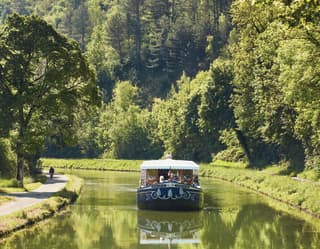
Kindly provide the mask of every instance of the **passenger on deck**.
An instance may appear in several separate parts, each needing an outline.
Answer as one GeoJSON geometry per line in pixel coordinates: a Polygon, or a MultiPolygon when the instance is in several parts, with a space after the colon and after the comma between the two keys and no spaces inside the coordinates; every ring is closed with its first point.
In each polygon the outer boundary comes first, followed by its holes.
{"type": "Polygon", "coordinates": [[[170,181],[175,180],[175,177],[173,172],[171,171],[170,170],[168,174],[169,176],[169,180],[172,180],[170,181]]]}
{"type": "Polygon", "coordinates": [[[163,178],[165,177],[161,175],[159,179],[159,183],[163,183],[165,179],[163,178]]]}

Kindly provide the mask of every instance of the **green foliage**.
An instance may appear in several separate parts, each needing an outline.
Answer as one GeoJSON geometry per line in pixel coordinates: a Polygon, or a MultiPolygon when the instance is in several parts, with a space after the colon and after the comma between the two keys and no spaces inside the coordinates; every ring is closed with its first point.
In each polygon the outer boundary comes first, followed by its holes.
{"type": "Polygon", "coordinates": [[[15,179],[1,179],[0,186],[2,188],[17,188],[18,186],[18,181],[15,179]]]}
{"type": "Polygon", "coordinates": [[[0,5],[2,12],[2,22],[4,23],[8,15],[15,12],[22,15],[28,15],[35,14],[40,16],[60,32],[78,41],[83,51],[98,50],[102,52],[97,57],[103,57],[111,51],[117,55],[117,67],[112,69],[101,68],[99,64],[94,64],[97,70],[99,85],[107,92],[106,101],[110,100],[112,88],[117,80],[129,80],[140,86],[145,93],[163,97],[170,89],[171,84],[180,77],[183,70],[191,75],[195,75],[199,69],[207,68],[213,58],[217,57],[225,43],[231,26],[228,12],[231,1],[222,1],[218,0],[202,1],[168,0],[164,1],[140,0],[103,1],[95,0],[81,0],[77,1],[57,0],[12,1],[1,0],[0,5]],[[98,44],[96,39],[98,29],[105,38],[102,43],[98,44]],[[167,79],[166,84],[161,84],[163,76],[167,79]],[[210,52],[206,53],[206,46],[211,46],[210,52]],[[96,49],[92,48],[92,44],[97,44],[96,49]],[[208,35],[215,39],[207,40],[208,35]],[[105,52],[101,48],[106,48],[105,52]]]}
{"type": "Polygon", "coordinates": [[[190,159],[198,161],[211,161],[211,152],[213,152],[215,146],[220,146],[216,142],[215,137],[213,133],[203,133],[199,126],[199,115],[198,108],[200,104],[201,97],[197,88],[199,84],[206,84],[201,80],[207,77],[207,73],[201,73],[192,81],[184,73],[181,78],[177,83],[178,91],[172,89],[169,98],[165,101],[158,101],[153,107],[153,113],[154,117],[157,121],[158,136],[162,141],[167,152],[172,154],[174,158],[185,159],[190,159]]]}
{"type": "Polygon", "coordinates": [[[14,153],[11,147],[12,146],[9,140],[8,139],[0,138],[0,176],[1,178],[5,177],[9,178],[14,177],[16,170],[16,158],[14,153]]]}
{"type": "MultiPolygon", "coordinates": [[[[34,112],[29,122],[30,128],[24,135],[25,160],[34,162],[40,152],[44,140],[46,139],[50,156],[69,157],[103,157],[145,158],[160,157],[164,150],[179,158],[208,161],[214,155],[224,159],[245,161],[252,167],[260,167],[283,160],[289,163],[288,173],[295,174],[305,168],[317,171],[319,163],[320,139],[319,90],[320,70],[319,51],[320,47],[319,14],[319,4],[315,1],[286,1],[278,0],[262,1],[223,1],[169,0],[163,1],[139,0],[103,1],[93,0],[67,1],[12,1],[2,0],[0,4],[2,11],[2,22],[14,11],[23,14],[37,13],[50,23],[59,31],[77,40],[95,68],[99,85],[106,105],[91,111],[89,118],[86,111],[65,107],[87,100],[64,93],[57,105],[51,107],[62,115],[53,115],[49,108],[39,108],[44,111],[34,112]],[[129,80],[130,84],[115,84],[129,80]],[[222,144],[218,139],[223,131],[222,144]],[[67,129],[71,122],[73,129],[67,129]],[[70,118],[69,113],[77,114],[70,118]]],[[[7,138],[12,127],[16,127],[18,112],[13,113],[11,108],[1,108],[0,119],[8,122],[0,122],[1,135],[7,138]]],[[[59,63],[63,73],[50,73],[48,79],[61,79],[70,68],[59,63]]],[[[8,68],[3,61],[1,66],[17,78],[21,74],[15,69],[17,59],[8,68]]],[[[0,99],[0,106],[13,105],[18,102],[5,96],[0,99]]],[[[19,140],[19,129],[10,133],[13,143],[19,140]]],[[[33,75],[39,74],[41,68],[34,65],[33,75]]],[[[11,50],[2,49],[2,57],[9,55],[11,50]]],[[[45,104],[55,103],[56,96],[52,96],[45,104]]],[[[33,38],[24,40],[26,52],[30,42],[33,38]]],[[[42,39],[36,39],[36,45],[41,43],[42,39]]],[[[46,49],[43,53],[51,49],[47,43],[46,49]]],[[[30,109],[25,105],[25,115],[30,109]]]]}
{"type": "Polygon", "coordinates": [[[106,115],[111,118],[106,121],[107,137],[108,143],[104,157],[133,159],[137,159],[157,157],[161,154],[159,146],[155,144],[151,137],[147,128],[149,127],[149,115],[147,111],[143,111],[136,103],[138,88],[134,86],[129,82],[118,82],[114,90],[114,93],[112,101],[106,108],[106,115]]]}
{"type": "Polygon", "coordinates": [[[214,161],[219,160],[231,162],[246,162],[247,159],[245,154],[237,137],[235,131],[231,130],[223,130],[219,138],[222,144],[225,144],[227,148],[226,149],[219,152],[214,156],[214,161]]]}
{"type": "Polygon", "coordinates": [[[320,179],[320,171],[316,169],[311,169],[313,170],[306,170],[301,173],[300,172],[297,176],[300,178],[307,179],[312,181],[316,181],[320,179]]]}
{"type": "Polygon", "coordinates": [[[120,65],[120,60],[119,55],[114,48],[109,45],[108,38],[105,33],[104,26],[100,25],[96,25],[91,35],[91,40],[88,44],[86,53],[88,57],[89,62],[94,65],[96,70],[97,76],[97,83],[100,87],[103,93],[104,101],[107,102],[111,100],[112,96],[112,90],[114,86],[114,82],[116,78],[115,72],[120,65]]]}
{"type": "Polygon", "coordinates": [[[231,48],[234,63],[235,77],[234,84],[236,89],[233,101],[237,123],[243,132],[256,140],[262,140],[270,144],[276,144],[281,157],[289,161],[291,170],[298,171],[303,169],[305,156],[317,154],[318,149],[316,144],[318,140],[313,132],[317,130],[318,118],[316,110],[319,106],[317,94],[319,91],[316,86],[318,79],[318,64],[314,58],[319,48],[318,38],[319,31],[314,28],[314,21],[311,17],[315,14],[312,8],[303,11],[301,10],[309,4],[278,1],[261,1],[254,3],[247,1],[234,1],[232,8],[232,15],[238,38],[231,48]]]}
{"type": "Polygon", "coordinates": [[[15,14],[9,17],[0,38],[1,50],[1,77],[3,81],[0,87],[0,109],[8,118],[7,126],[14,130],[11,137],[15,144],[14,148],[17,154],[18,172],[17,177],[21,182],[23,178],[23,171],[24,159],[29,159],[27,155],[36,155],[43,145],[45,137],[49,134],[60,133],[67,137],[72,137],[69,127],[73,127],[77,120],[77,111],[92,104],[98,104],[98,98],[94,75],[76,43],[60,35],[47,23],[35,16],[23,17],[15,14]]]}
{"type": "MultiPolygon", "coordinates": [[[[219,131],[228,128],[235,128],[233,109],[230,105],[230,99],[233,92],[233,87],[232,83],[233,77],[233,67],[231,61],[227,60],[218,59],[213,62],[208,72],[206,77],[198,78],[200,83],[198,85],[202,84],[202,87],[198,86],[201,96],[201,105],[199,106],[200,124],[201,128],[205,131],[219,131]]],[[[197,75],[200,77],[200,74],[197,75]]]]}
{"type": "MultiPolygon", "coordinates": [[[[78,128],[77,135],[79,139],[76,147],[63,148],[59,152],[45,153],[45,156],[62,157],[85,157],[124,158],[136,159],[160,157],[162,153],[161,143],[155,137],[153,131],[154,122],[149,111],[144,110],[137,105],[138,99],[138,88],[127,81],[123,82],[118,82],[113,92],[113,97],[110,103],[94,110],[95,113],[88,120],[85,116],[82,123],[78,128]]],[[[55,147],[50,147],[51,152],[55,147]]]]}

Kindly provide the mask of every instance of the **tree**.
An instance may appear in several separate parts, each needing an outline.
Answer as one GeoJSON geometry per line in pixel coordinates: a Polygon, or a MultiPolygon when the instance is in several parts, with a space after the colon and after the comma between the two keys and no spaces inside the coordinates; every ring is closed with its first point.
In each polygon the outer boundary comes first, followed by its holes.
{"type": "Polygon", "coordinates": [[[206,132],[202,132],[199,124],[200,118],[198,109],[201,102],[201,95],[199,89],[205,83],[208,77],[208,72],[200,72],[192,82],[184,73],[177,83],[177,90],[173,89],[171,90],[170,95],[166,100],[158,101],[153,107],[153,114],[157,122],[157,135],[162,141],[167,152],[171,153],[176,158],[186,159],[200,161],[211,161],[211,152],[217,152],[215,151],[219,146],[218,138],[211,135],[214,133],[206,132]]]}
{"type": "MultiPolygon", "coordinates": [[[[207,134],[217,134],[226,129],[230,129],[230,133],[234,132],[238,141],[248,160],[249,164],[252,163],[251,154],[249,150],[247,138],[239,128],[236,121],[233,108],[231,104],[231,97],[234,91],[232,81],[233,83],[233,66],[231,60],[217,59],[212,64],[209,71],[204,76],[202,80],[202,85],[199,89],[199,94],[201,97],[201,103],[198,108],[200,117],[199,121],[199,125],[202,131],[207,134]]],[[[196,77],[201,79],[199,73],[196,77]]]]}
{"type": "Polygon", "coordinates": [[[148,128],[151,124],[150,116],[146,109],[144,112],[136,103],[138,92],[138,88],[127,81],[123,82],[118,82],[114,90],[114,94],[112,102],[107,106],[106,111],[103,115],[108,117],[108,120],[104,119],[100,120],[105,124],[104,127],[107,131],[107,136],[104,136],[105,144],[109,145],[109,148],[106,148],[105,156],[117,158],[136,159],[141,159],[158,157],[161,154],[159,146],[150,136],[148,128]]]}
{"type": "Polygon", "coordinates": [[[232,7],[233,20],[238,32],[238,40],[231,50],[235,67],[235,92],[233,99],[237,121],[242,130],[252,137],[277,146],[282,158],[289,161],[291,170],[298,171],[304,169],[305,152],[313,152],[308,145],[317,139],[312,130],[317,129],[318,117],[310,113],[319,108],[318,97],[317,93],[319,77],[317,61],[313,59],[317,57],[319,44],[317,40],[318,34],[314,24],[310,22],[314,16],[313,8],[305,6],[301,2],[275,1],[259,1],[255,2],[243,1],[236,1],[232,7]]]}
{"type": "Polygon", "coordinates": [[[77,113],[79,108],[84,109],[93,104],[99,104],[99,99],[94,74],[83,56],[77,43],[60,35],[49,25],[38,17],[34,16],[23,17],[16,14],[8,17],[4,30],[0,37],[0,77],[1,81],[0,90],[0,112],[6,110],[7,120],[10,120],[10,128],[14,130],[15,151],[17,155],[17,179],[22,185],[23,181],[23,169],[27,156],[39,150],[43,144],[45,136],[55,132],[72,137],[70,130],[77,120],[77,113]]]}
{"type": "Polygon", "coordinates": [[[108,44],[108,39],[105,33],[103,26],[96,25],[94,29],[91,36],[91,40],[87,46],[87,50],[86,54],[88,57],[89,62],[95,66],[97,77],[97,83],[100,87],[103,94],[103,98],[106,103],[110,101],[112,97],[112,90],[115,84],[116,77],[115,73],[116,69],[120,67],[120,60],[119,55],[113,47],[108,44]]]}

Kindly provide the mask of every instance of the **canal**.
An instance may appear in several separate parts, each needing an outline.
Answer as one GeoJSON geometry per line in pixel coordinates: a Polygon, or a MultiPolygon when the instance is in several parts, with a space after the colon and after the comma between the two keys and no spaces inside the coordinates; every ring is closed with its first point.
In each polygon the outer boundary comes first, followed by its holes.
{"type": "Polygon", "coordinates": [[[81,195],[77,202],[73,205],[63,214],[43,222],[31,228],[17,233],[7,239],[4,243],[0,244],[0,248],[11,249],[41,249],[45,248],[70,249],[123,249],[172,248],[191,249],[195,248],[214,249],[296,249],[301,248],[316,249],[320,248],[320,233],[304,221],[269,207],[267,201],[263,197],[240,188],[231,184],[206,178],[202,179],[201,183],[205,193],[205,210],[198,212],[163,212],[141,211],[137,210],[135,196],[139,175],[135,173],[103,172],[93,171],[73,171],[73,173],[85,179],[85,184],[81,195]]]}

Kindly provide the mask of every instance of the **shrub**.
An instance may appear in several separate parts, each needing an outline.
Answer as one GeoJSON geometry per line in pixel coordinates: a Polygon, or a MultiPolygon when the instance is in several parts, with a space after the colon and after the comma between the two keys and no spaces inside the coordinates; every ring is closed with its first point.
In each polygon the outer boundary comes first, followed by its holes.
{"type": "Polygon", "coordinates": [[[10,141],[9,139],[1,138],[0,139],[0,177],[11,178],[9,177],[14,177],[15,173],[15,165],[16,157],[11,147],[10,141]]]}

